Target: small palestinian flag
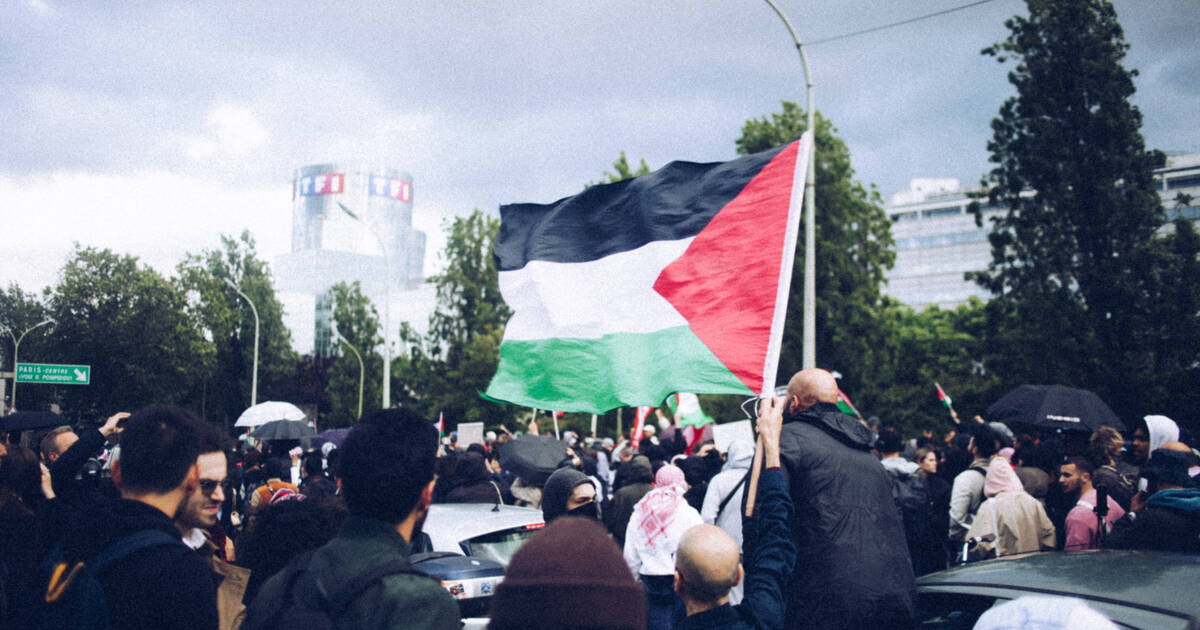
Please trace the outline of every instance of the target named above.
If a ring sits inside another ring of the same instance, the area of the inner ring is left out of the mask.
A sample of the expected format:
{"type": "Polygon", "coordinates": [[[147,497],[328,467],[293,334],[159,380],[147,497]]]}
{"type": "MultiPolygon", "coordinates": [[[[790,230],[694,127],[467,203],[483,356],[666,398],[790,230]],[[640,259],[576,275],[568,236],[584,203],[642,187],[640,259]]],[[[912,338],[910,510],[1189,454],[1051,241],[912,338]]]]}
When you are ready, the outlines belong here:
{"type": "Polygon", "coordinates": [[[949,410],[953,410],[952,404],[952,400],[945,392],[941,387],[939,383],[935,382],[935,386],[937,391],[937,395],[940,402],[949,410]]]}
{"type": "Polygon", "coordinates": [[[643,437],[644,422],[653,409],[653,407],[647,406],[637,407],[635,424],[634,429],[631,435],[631,445],[634,450],[638,449],[640,442],[643,437]]]}
{"type": "Polygon", "coordinates": [[[677,393],[667,398],[667,404],[673,415],[678,418],[678,426],[682,428],[690,426],[700,427],[716,421],[703,412],[697,395],[693,393],[677,393]]]}
{"type": "Polygon", "coordinates": [[[839,389],[838,392],[837,405],[842,412],[846,414],[853,415],[861,419],[862,416],[853,404],[847,395],[839,389]]]}
{"type": "Polygon", "coordinates": [[[501,292],[514,313],[506,326],[498,368],[485,394],[486,398],[533,407],[600,413],[619,406],[657,406],[673,391],[754,395],[774,385],[801,211],[805,175],[812,144],[810,132],[799,140],[772,150],[721,163],[674,162],[651,174],[611,184],[592,186],[579,195],[550,204],[502,205],[500,232],[494,248],[501,292]]]}
{"type": "Polygon", "coordinates": [[[439,412],[438,421],[437,425],[438,433],[439,438],[444,435],[444,419],[443,412],[439,412]]]}

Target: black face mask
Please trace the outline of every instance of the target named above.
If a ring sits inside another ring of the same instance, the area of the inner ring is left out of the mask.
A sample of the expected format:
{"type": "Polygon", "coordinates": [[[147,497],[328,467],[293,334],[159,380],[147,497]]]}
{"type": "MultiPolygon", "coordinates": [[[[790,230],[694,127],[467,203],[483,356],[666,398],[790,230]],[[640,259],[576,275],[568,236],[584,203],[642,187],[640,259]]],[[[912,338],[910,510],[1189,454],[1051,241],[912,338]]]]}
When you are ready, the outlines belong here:
{"type": "Polygon", "coordinates": [[[564,516],[570,516],[586,518],[596,521],[600,521],[599,505],[594,501],[592,501],[566,512],[564,516]]]}

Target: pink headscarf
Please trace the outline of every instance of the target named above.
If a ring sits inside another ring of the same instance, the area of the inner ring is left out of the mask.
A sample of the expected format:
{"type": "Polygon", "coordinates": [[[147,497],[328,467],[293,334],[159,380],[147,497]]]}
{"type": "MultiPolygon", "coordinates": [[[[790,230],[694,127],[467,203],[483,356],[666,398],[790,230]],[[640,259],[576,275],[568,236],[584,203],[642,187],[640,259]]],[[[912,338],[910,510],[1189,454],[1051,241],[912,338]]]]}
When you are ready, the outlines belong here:
{"type": "Polygon", "coordinates": [[[657,538],[666,532],[680,503],[686,500],[682,497],[687,490],[685,477],[681,468],[669,464],[661,467],[655,477],[655,486],[639,503],[642,509],[640,528],[651,545],[655,544],[657,538]]]}
{"type": "Polygon", "coordinates": [[[984,495],[990,498],[1002,492],[1013,491],[1024,491],[1023,485],[1017,476],[1009,461],[1002,457],[993,457],[989,463],[985,480],[984,495]]]}

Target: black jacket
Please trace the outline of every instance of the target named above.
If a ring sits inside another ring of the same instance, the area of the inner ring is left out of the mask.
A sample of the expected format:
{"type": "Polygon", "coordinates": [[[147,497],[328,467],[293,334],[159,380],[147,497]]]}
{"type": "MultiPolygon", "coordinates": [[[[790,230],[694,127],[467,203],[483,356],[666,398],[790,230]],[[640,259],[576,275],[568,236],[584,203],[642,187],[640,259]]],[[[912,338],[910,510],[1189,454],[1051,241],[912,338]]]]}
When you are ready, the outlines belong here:
{"type": "MultiPolygon", "coordinates": [[[[215,629],[219,626],[216,602],[216,587],[212,571],[197,554],[183,544],[153,546],[134,552],[115,562],[97,577],[108,601],[110,622],[113,629],[215,629]]],[[[99,503],[85,514],[62,542],[64,558],[70,561],[85,560],[94,556],[114,542],[137,531],[155,529],[180,537],[171,519],[158,509],[138,501],[119,499],[99,503]]]]}
{"type": "Polygon", "coordinates": [[[892,484],[887,472],[869,450],[874,440],[873,432],[854,418],[840,412],[834,404],[819,403],[796,415],[786,417],[781,436],[781,457],[795,511],[790,528],[797,547],[797,560],[789,589],[787,628],[825,628],[908,627],[914,622],[915,584],[901,519],[893,501],[892,484]]]}

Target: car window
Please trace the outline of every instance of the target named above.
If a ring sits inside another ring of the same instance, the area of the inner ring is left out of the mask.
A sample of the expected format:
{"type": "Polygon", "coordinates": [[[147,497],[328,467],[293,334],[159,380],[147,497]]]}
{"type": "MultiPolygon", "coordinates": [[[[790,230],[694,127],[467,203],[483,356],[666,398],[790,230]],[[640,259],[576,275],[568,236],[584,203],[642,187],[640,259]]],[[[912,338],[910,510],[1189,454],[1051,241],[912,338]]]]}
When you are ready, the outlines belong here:
{"type": "Polygon", "coordinates": [[[464,541],[460,543],[464,553],[469,556],[488,559],[507,567],[512,557],[516,552],[538,529],[523,527],[514,529],[493,532],[464,541]]]}
{"type": "Polygon", "coordinates": [[[993,596],[949,593],[924,592],[919,594],[918,604],[919,610],[920,628],[925,629],[970,630],[982,614],[996,603],[997,598],[993,596]]]}

